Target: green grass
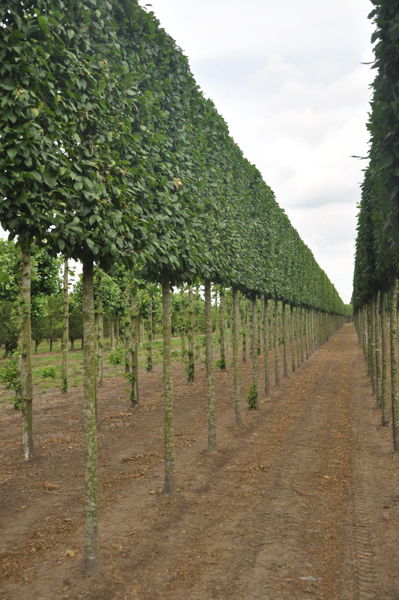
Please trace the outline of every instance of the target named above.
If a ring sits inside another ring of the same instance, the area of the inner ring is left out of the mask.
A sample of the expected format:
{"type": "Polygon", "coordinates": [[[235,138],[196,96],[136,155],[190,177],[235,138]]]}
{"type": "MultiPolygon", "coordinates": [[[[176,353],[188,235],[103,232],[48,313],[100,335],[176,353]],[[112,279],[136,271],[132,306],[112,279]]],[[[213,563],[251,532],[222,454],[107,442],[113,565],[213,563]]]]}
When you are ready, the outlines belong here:
{"type": "MultiPolygon", "coordinates": [[[[39,347],[39,354],[32,353],[32,372],[35,396],[46,394],[52,390],[61,388],[61,362],[60,341],[53,342],[53,352],[49,352],[48,344],[44,342],[39,347]]],[[[80,348],[80,339],[77,344],[79,350],[70,351],[68,355],[69,365],[68,371],[69,381],[69,388],[81,387],[83,382],[83,354],[80,348]]],[[[104,379],[124,375],[124,364],[118,365],[113,365],[109,363],[110,348],[105,339],[104,356],[104,379]]],[[[162,361],[162,339],[154,339],[152,349],[154,367],[162,361]]],[[[172,341],[172,354],[175,360],[180,360],[181,342],[180,337],[174,337],[172,341]]],[[[14,401],[14,392],[6,390],[0,384],[0,402],[14,401]]],[[[139,356],[139,367],[144,369],[146,365],[145,342],[140,345],[139,356]]],[[[0,371],[8,364],[9,360],[0,358],[0,371]]]]}

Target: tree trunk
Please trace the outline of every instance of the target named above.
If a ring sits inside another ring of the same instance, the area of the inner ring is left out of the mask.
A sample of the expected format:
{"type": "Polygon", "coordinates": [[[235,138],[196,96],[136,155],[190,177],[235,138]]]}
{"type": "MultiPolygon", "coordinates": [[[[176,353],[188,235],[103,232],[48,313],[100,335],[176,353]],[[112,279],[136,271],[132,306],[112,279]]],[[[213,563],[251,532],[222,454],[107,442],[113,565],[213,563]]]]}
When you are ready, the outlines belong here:
{"type": "Polygon", "coordinates": [[[379,316],[380,306],[380,302],[381,292],[378,291],[376,297],[374,301],[375,325],[375,344],[376,362],[375,360],[376,368],[376,400],[377,408],[381,408],[381,376],[382,366],[381,359],[382,361],[381,350],[381,320],[379,316]]]}
{"type": "Polygon", "coordinates": [[[152,352],[153,340],[153,302],[152,295],[150,292],[149,296],[148,307],[147,340],[147,363],[146,370],[150,373],[153,369],[153,356],[152,352]]]}
{"type": "Polygon", "coordinates": [[[32,369],[31,346],[31,272],[32,268],[31,261],[31,240],[27,238],[21,241],[22,258],[21,265],[20,311],[21,323],[19,351],[18,361],[20,381],[19,390],[20,396],[19,400],[21,404],[22,414],[22,446],[24,457],[26,461],[30,460],[33,456],[33,440],[32,423],[33,419],[32,408],[33,401],[32,394],[32,369]]]}
{"type": "Polygon", "coordinates": [[[240,325],[239,300],[237,288],[233,288],[232,294],[233,294],[232,302],[233,300],[233,320],[232,324],[233,332],[233,374],[234,396],[235,420],[236,426],[241,424],[240,390],[240,380],[239,357],[239,337],[240,325]]]}
{"type": "Polygon", "coordinates": [[[98,490],[97,457],[96,405],[96,370],[94,308],[93,275],[93,262],[89,259],[84,257],[83,264],[83,321],[84,355],[83,377],[84,399],[85,468],[85,515],[84,548],[85,571],[88,576],[99,570],[98,527],[98,490]]]}
{"type": "Polygon", "coordinates": [[[50,338],[49,341],[49,352],[51,353],[53,350],[53,338],[50,338]]]}
{"type": "Polygon", "coordinates": [[[251,384],[248,396],[248,409],[259,409],[258,390],[258,348],[257,339],[258,335],[257,320],[257,304],[256,297],[251,298],[251,348],[252,370],[252,384],[251,384]]]}
{"type": "Polygon", "coordinates": [[[264,388],[265,396],[268,396],[270,392],[270,369],[269,352],[270,342],[269,313],[269,304],[268,299],[264,296],[264,311],[263,315],[264,323],[263,329],[264,341],[264,388]]]}
{"type": "Polygon", "coordinates": [[[296,369],[296,334],[295,319],[296,309],[291,304],[290,311],[290,328],[291,332],[290,336],[291,342],[291,357],[292,373],[294,373],[296,369]]]}
{"type": "Polygon", "coordinates": [[[66,394],[68,390],[68,353],[69,331],[69,302],[68,279],[69,272],[68,269],[68,259],[65,259],[64,263],[63,284],[63,326],[61,350],[62,352],[62,363],[61,386],[61,391],[66,394]]]}
{"type": "Polygon", "coordinates": [[[171,494],[175,492],[174,469],[174,438],[173,415],[173,392],[172,369],[171,344],[171,314],[170,281],[162,282],[163,323],[163,381],[164,403],[164,462],[165,468],[164,493],[171,494]]]}
{"type": "Polygon", "coordinates": [[[101,295],[102,278],[100,274],[99,283],[99,290],[97,306],[97,317],[96,321],[97,329],[96,334],[97,332],[97,364],[98,384],[101,385],[103,384],[104,358],[103,345],[104,347],[104,322],[103,305],[103,301],[101,295]]]}
{"type": "Polygon", "coordinates": [[[289,374],[288,369],[288,345],[287,322],[287,317],[286,304],[284,301],[282,304],[282,311],[283,345],[283,369],[284,377],[288,377],[289,374]]]}
{"type": "MultiPolygon", "coordinates": [[[[39,349],[39,343],[36,339],[35,341],[35,347],[34,351],[36,355],[37,354],[39,349]]],[[[3,355],[6,357],[7,355],[8,354],[3,355]]]]}
{"type": "Polygon", "coordinates": [[[111,316],[110,315],[109,322],[109,343],[111,352],[114,352],[115,350],[115,344],[114,325],[114,318],[111,316]]]}
{"type": "Polygon", "coordinates": [[[195,377],[195,366],[194,343],[194,320],[193,297],[193,288],[191,284],[188,289],[188,363],[187,370],[188,382],[193,382],[195,377]]]}
{"type": "Polygon", "coordinates": [[[221,287],[220,292],[220,336],[219,340],[220,344],[220,369],[225,371],[226,367],[226,324],[225,320],[226,306],[225,292],[221,287]]]}
{"type": "Polygon", "coordinates": [[[387,336],[386,327],[385,304],[385,292],[381,292],[380,295],[379,312],[381,336],[381,394],[380,398],[381,404],[381,425],[384,426],[388,425],[389,421],[387,411],[387,355],[386,340],[387,336]]]}
{"type": "Polygon", "coordinates": [[[397,284],[396,277],[391,289],[391,303],[390,326],[391,361],[391,392],[392,414],[393,442],[394,453],[399,451],[399,404],[398,383],[397,378],[398,374],[397,369],[397,344],[398,340],[397,327],[397,303],[398,299],[397,284]]]}
{"type": "Polygon", "coordinates": [[[275,373],[275,385],[278,386],[280,382],[279,363],[279,338],[278,315],[278,301],[276,298],[274,301],[274,351],[275,373]]]}
{"type": "Polygon", "coordinates": [[[130,399],[132,406],[137,406],[139,403],[139,391],[138,384],[139,380],[138,375],[138,353],[139,335],[140,319],[137,304],[137,294],[136,289],[132,289],[130,296],[130,322],[131,332],[129,337],[130,345],[129,349],[131,358],[130,359],[131,370],[130,373],[130,380],[131,386],[130,399]]]}
{"type": "Polygon", "coordinates": [[[214,378],[213,367],[213,354],[212,331],[212,319],[211,310],[212,306],[211,301],[211,284],[209,280],[205,282],[205,319],[206,341],[206,370],[207,388],[208,410],[208,452],[212,453],[216,451],[216,423],[215,400],[214,378]]]}

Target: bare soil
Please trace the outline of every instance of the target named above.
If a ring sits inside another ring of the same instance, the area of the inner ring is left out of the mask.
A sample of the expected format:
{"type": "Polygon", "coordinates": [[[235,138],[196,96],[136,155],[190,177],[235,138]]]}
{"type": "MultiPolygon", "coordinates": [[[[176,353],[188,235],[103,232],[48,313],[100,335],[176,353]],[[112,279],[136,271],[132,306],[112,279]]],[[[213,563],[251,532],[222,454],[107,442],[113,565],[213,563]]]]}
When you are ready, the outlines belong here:
{"type": "MultiPolygon", "coordinates": [[[[81,390],[45,396],[35,401],[35,459],[26,465],[21,458],[19,435],[20,415],[7,405],[0,408],[1,453],[0,458],[0,597],[4,600],[297,600],[399,600],[399,546],[397,542],[399,521],[399,459],[391,453],[391,430],[379,426],[379,419],[352,324],[347,324],[263,401],[258,411],[243,410],[243,426],[235,428],[231,369],[216,374],[218,409],[218,452],[210,456],[206,450],[206,384],[202,365],[194,384],[186,384],[182,368],[177,363],[174,370],[176,463],[177,493],[171,497],[163,494],[161,367],[141,377],[141,405],[132,411],[127,402],[126,383],[122,378],[109,379],[99,391],[102,573],[89,579],[82,574],[83,474],[84,453],[81,423],[82,403],[81,390]]],[[[242,363],[243,398],[250,384],[250,363],[242,363]]]]}

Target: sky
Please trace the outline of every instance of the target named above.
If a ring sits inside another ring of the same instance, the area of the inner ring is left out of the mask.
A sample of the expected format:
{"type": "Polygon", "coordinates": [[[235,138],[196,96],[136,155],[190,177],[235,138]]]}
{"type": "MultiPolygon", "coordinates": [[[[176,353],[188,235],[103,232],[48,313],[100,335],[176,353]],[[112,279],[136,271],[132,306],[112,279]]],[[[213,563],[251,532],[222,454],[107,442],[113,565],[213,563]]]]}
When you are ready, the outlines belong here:
{"type": "Polygon", "coordinates": [[[367,122],[372,82],[374,73],[370,66],[373,56],[370,40],[373,28],[367,17],[373,6],[368,0],[283,0],[189,0],[140,0],[141,4],[154,12],[164,28],[174,39],[189,59],[191,69],[205,96],[211,98],[229,125],[230,132],[248,159],[256,165],[305,243],[311,248],[319,265],[324,269],[345,302],[350,303],[352,287],[357,204],[360,200],[360,187],[366,162],[352,156],[367,156],[368,144],[367,122]]]}

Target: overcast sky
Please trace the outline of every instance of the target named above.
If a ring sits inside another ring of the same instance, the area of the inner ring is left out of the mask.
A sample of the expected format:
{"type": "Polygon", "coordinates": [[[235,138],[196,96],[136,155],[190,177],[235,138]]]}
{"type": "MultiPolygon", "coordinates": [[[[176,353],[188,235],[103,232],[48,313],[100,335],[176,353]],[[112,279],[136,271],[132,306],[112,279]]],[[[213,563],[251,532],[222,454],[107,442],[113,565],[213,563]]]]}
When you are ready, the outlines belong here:
{"type": "Polygon", "coordinates": [[[349,302],[352,291],[353,263],[357,205],[360,199],[359,187],[365,162],[352,158],[352,155],[366,156],[368,135],[366,127],[373,71],[361,62],[370,62],[373,58],[370,40],[373,26],[366,17],[373,7],[368,0],[283,0],[184,0],[142,0],[141,5],[148,4],[166,30],[188,56],[193,74],[205,95],[212,99],[228,124],[232,135],[249,160],[257,165],[304,241],[312,250],[317,260],[335,285],[345,302],[349,302]]]}

